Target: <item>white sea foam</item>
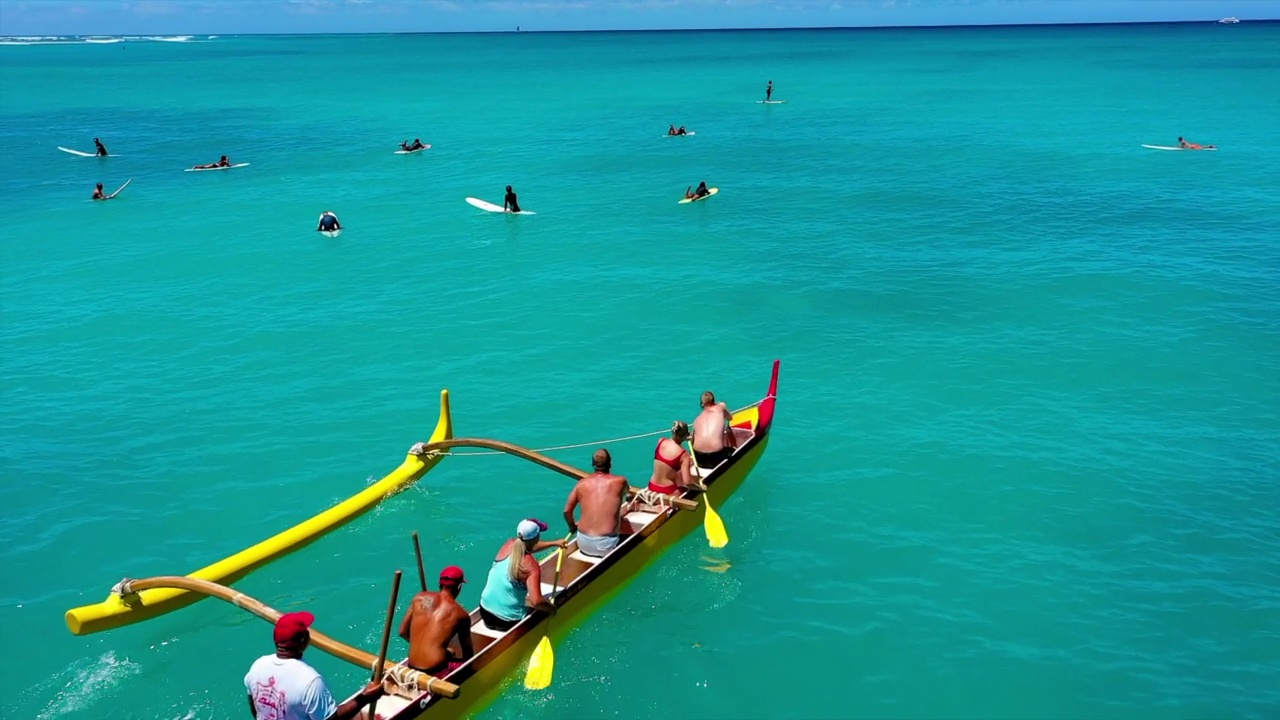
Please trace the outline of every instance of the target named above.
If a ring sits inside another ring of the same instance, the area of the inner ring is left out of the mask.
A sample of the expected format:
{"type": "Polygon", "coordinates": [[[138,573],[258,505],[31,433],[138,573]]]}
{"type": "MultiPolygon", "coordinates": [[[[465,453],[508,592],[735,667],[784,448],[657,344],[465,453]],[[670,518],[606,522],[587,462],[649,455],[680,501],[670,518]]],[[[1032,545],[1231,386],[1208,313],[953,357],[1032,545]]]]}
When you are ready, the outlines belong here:
{"type": "Polygon", "coordinates": [[[191,35],[174,35],[172,36],[0,36],[0,45],[36,45],[59,44],[115,44],[125,42],[166,42],[170,43],[203,42],[217,38],[217,36],[208,36],[202,41],[191,35]]]}
{"type": "Polygon", "coordinates": [[[109,651],[95,659],[82,659],[75,662],[66,669],[42,682],[37,689],[41,691],[61,686],[37,716],[37,720],[50,720],[91,707],[95,702],[125,679],[141,672],[141,665],[126,659],[119,659],[114,652],[109,651]]]}

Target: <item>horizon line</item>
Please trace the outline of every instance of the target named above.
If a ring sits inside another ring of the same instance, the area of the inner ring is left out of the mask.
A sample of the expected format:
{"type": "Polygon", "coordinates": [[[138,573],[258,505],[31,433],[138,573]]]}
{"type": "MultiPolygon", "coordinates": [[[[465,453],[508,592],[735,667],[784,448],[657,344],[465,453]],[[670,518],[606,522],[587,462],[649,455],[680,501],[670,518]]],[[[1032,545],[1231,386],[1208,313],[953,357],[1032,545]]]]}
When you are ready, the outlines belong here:
{"type": "MultiPolygon", "coordinates": [[[[495,34],[609,33],[686,32],[752,32],[826,30],[916,30],[982,28],[1057,27],[1218,24],[1223,18],[1198,20],[1176,20],[1044,22],[889,25],[831,25],[760,27],[692,28],[571,29],[538,29],[522,30],[520,25],[508,30],[444,30],[365,32],[239,32],[227,33],[187,32],[120,34],[78,34],[48,33],[41,35],[0,35],[1,38],[46,37],[71,37],[82,38],[105,37],[193,37],[200,35],[220,37],[324,36],[438,35],[495,34]]],[[[1238,18],[1240,23],[1280,23],[1280,18],[1238,18]]]]}

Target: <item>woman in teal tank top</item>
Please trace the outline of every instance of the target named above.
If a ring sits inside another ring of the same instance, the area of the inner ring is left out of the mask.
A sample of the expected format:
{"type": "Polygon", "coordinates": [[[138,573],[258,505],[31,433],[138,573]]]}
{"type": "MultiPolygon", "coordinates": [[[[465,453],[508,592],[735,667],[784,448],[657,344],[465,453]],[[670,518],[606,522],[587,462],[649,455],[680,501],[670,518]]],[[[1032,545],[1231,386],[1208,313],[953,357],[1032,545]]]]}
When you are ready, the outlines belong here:
{"type": "Polygon", "coordinates": [[[532,553],[551,547],[565,547],[567,540],[541,541],[540,534],[547,529],[547,524],[535,519],[526,519],[519,523],[515,536],[504,543],[488,573],[486,583],[480,598],[480,613],[485,624],[493,630],[504,631],[515,626],[531,608],[551,610],[541,591],[541,568],[532,553]]]}

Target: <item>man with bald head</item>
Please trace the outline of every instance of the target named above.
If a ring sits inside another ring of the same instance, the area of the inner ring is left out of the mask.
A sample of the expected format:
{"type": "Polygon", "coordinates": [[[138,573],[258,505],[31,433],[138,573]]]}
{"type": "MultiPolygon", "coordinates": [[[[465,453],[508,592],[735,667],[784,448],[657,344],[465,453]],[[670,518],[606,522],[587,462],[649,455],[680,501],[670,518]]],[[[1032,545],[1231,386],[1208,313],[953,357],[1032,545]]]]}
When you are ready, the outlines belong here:
{"type": "Polygon", "coordinates": [[[564,511],[564,516],[570,532],[577,533],[579,552],[594,557],[603,557],[619,544],[622,508],[629,493],[629,484],[626,477],[611,474],[611,455],[603,448],[595,452],[592,459],[593,473],[580,479],[570,493],[564,511]],[[581,520],[575,523],[574,510],[581,505],[581,520]]]}

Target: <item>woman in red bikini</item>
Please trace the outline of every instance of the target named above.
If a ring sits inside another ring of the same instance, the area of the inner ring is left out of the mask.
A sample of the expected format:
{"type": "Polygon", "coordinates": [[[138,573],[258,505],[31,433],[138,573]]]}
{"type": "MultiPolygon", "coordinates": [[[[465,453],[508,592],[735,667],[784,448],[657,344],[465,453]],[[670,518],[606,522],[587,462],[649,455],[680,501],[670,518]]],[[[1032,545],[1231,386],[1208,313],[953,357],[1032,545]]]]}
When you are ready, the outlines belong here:
{"type": "Polygon", "coordinates": [[[681,488],[696,485],[690,476],[691,458],[682,445],[690,436],[689,426],[684,421],[675,421],[672,427],[670,438],[662,438],[655,449],[653,471],[648,486],[649,491],[666,495],[676,495],[681,492],[681,488]]]}

